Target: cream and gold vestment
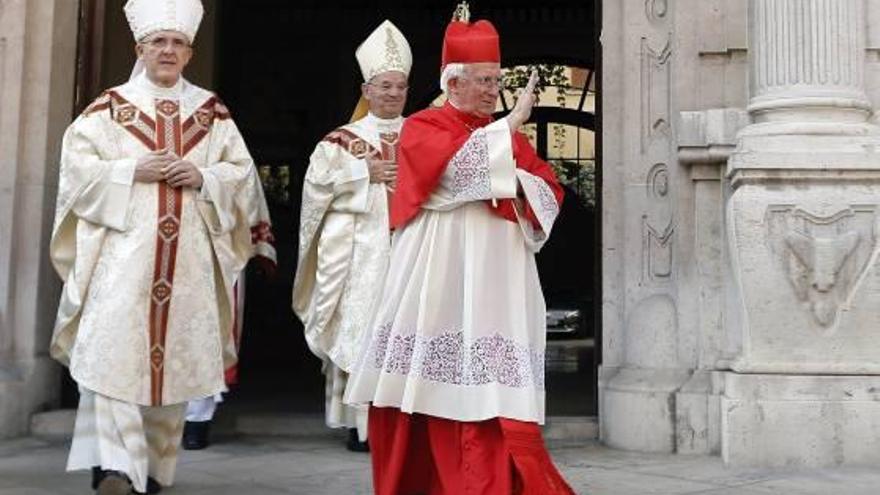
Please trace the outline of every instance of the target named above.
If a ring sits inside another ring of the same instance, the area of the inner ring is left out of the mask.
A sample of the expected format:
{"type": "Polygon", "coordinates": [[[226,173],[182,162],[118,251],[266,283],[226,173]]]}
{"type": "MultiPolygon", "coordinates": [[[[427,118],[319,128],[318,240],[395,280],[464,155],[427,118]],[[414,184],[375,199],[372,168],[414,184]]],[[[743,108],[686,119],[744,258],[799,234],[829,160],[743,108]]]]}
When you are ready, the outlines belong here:
{"type": "Polygon", "coordinates": [[[126,83],[105,92],[72,123],[64,136],[55,223],[50,248],[51,258],[64,283],[51,349],[51,355],[67,365],[79,386],[122,402],[148,406],[170,405],[210,396],[224,390],[224,370],[237,360],[233,334],[233,284],[249,258],[258,254],[274,259],[268,212],[256,170],[243,140],[223,103],[212,93],[180,79],[172,89],[154,86],[143,73],[126,83]],[[133,181],[137,159],[150,151],[166,148],[198,166],[204,180],[200,190],[169,187],[165,182],[143,183],[133,181]]]}
{"type": "Polygon", "coordinates": [[[298,263],[293,289],[293,308],[304,324],[306,341],[313,353],[324,361],[327,380],[327,422],[332,427],[355,426],[352,414],[341,402],[347,376],[359,353],[362,339],[373,313],[389,261],[390,243],[388,216],[388,191],[384,184],[371,183],[366,158],[371,155],[377,158],[392,159],[403,118],[385,120],[369,114],[364,118],[333,131],[319,143],[311,156],[303,187],[298,263]]]}

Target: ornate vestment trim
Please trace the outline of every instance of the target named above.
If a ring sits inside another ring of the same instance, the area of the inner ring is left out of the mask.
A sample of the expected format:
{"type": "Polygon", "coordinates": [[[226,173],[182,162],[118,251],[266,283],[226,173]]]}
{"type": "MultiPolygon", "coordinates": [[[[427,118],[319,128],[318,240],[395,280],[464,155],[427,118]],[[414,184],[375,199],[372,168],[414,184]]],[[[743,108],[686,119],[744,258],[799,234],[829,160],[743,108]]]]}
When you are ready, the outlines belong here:
{"type": "Polygon", "coordinates": [[[544,352],[514,341],[498,332],[471,339],[465,336],[464,332],[455,330],[431,336],[415,333],[394,333],[389,322],[379,327],[368,351],[368,365],[385,373],[413,376],[425,380],[451,385],[479,386],[495,383],[515,388],[527,388],[544,389],[544,352]]]}
{"type": "MultiPolygon", "coordinates": [[[[130,133],[150,150],[161,149],[157,142],[157,122],[147,114],[114,90],[107,90],[83,111],[83,116],[88,116],[92,114],[106,110],[110,111],[111,119],[130,133]]],[[[226,120],[231,118],[230,113],[225,105],[215,96],[211,96],[185,121],[180,124],[178,115],[179,132],[175,132],[174,136],[182,142],[181,148],[174,148],[180,157],[185,156],[197,146],[210,131],[216,120],[226,120]]],[[[157,117],[159,113],[158,105],[160,101],[172,101],[170,100],[157,100],[157,117]]]]}
{"type": "MultiPolygon", "coordinates": [[[[158,201],[158,223],[154,272],[151,292],[149,325],[150,329],[151,399],[152,406],[162,406],[162,395],[164,380],[165,344],[178,245],[182,207],[182,189],[170,187],[165,181],[158,183],[159,190],[158,201]]],[[[179,103],[172,100],[156,100],[156,150],[171,145],[178,156],[182,154],[182,139],[179,103]]]]}
{"type": "Polygon", "coordinates": [[[344,128],[338,128],[328,134],[323,140],[337,145],[341,147],[357,159],[363,159],[369,156],[380,156],[383,154],[368,142],[351,131],[344,128]]]}

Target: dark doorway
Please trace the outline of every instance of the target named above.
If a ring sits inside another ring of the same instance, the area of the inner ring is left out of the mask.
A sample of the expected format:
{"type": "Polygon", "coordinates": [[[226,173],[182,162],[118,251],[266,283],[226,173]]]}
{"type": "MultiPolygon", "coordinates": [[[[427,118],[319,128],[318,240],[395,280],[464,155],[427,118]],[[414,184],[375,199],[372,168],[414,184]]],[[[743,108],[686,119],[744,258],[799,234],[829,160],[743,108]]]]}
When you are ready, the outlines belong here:
{"type": "MultiPolygon", "coordinates": [[[[217,91],[227,103],[261,171],[274,224],[279,262],[277,274],[272,280],[253,267],[248,267],[240,382],[228,399],[228,409],[270,412],[321,412],[324,398],[320,362],[307,350],[300,323],[289,309],[296,253],[301,184],[311,151],[324,134],[348,120],[358,98],[361,78],[354,56],[355,47],[385,18],[392,20],[408,37],[414,57],[406,115],[424,107],[437,98],[442,36],[456,1],[385,2],[257,0],[204,0],[206,16],[196,41],[194,64],[188,68],[187,78],[217,91]]],[[[599,204],[601,175],[598,108],[583,112],[583,101],[575,108],[536,108],[532,123],[539,152],[546,158],[559,161],[557,172],[574,171],[574,180],[567,180],[567,199],[551,239],[537,260],[549,307],[579,308],[578,337],[591,342],[589,349],[557,353],[562,367],[548,366],[548,415],[596,415],[596,370],[601,326],[599,204]],[[550,148],[555,124],[591,132],[595,140],[593,156],[554,156],[550,148]],[[580,180],[575,167],[584,159],[592,160],[594,173],[586,185],[580,180]],[[594,202],[583,202],[585,188],[592,188],[594,202]],[[566,372],[573,356],[578,370],[589,372],[566,372]]],[[[549,0],[541,2],[487,0],[471,2],[472,19],[490,19],[500,33],[504,68],[530,64],[574,68],[591,78],[577,80],[595,96],[600,65],[598,0],[549,0]]],[[[101,89],[125,82],[133,60],[133,45],[122,11],[124,0],[81,0],[82,9],[79,54],[78,103],[87,104],[101,89]]],[[[75,395],[68,392],[68,406],[75,395]]]]}
{"type": "MultiPolygon", "coordinates": [[[[283,401],[275,406],[297,411],[322,411],[323,397],[320,364],[305,347],[301,325],[289,310],[301,184],[311,151],[324,134],[347,120],[358,98],[361,79],[353,54],[356,47],[383,18],[391,19],[406,35],[415,54],[407,114],[429,105],[438,94],[439,59],[442,37],[455,3],[450,1],[402,2],[290,2],[283,0],[253,0],[246,2],[225,1],[220,4],[217,47],[218,90],[230,106],[258,164],[262,166],[271,198],[280,258],[279,277],[273,281],[249,279],[245,336],[242,351],[242,383],[232,401],[251,404],[283,401]]],[[[596,413],[595,374],[599,303],[597,258],[600,245],[597,204],[580,201],[582,183],[570,180],[566,204],[551,241],[538,259],[549,307],[579,309],[579,332],[589,343],[575,352],[556,351],[548,354],[561,362],[548,364],[548,414],[592,415],[596,413]]],[[[573,67],[588,75],[577,83],[595,93],[598,47],[597,10],[593,2],[571,1],[526,2],[522,1],[471,1],[472,17],[492,20],[502,37],[503,66],[538,64],[573,67]]],[[[539,151],[548,158],[548,136],[554,123],[597,132],[596,110],[583,111],[583,98],[575,108],[537,108],[533,117],[539,151]]],[[[584,157],[556,157],[571,167],[584,157]]],[[[595,176],[587,186],[596,190],[595,176]]]]}

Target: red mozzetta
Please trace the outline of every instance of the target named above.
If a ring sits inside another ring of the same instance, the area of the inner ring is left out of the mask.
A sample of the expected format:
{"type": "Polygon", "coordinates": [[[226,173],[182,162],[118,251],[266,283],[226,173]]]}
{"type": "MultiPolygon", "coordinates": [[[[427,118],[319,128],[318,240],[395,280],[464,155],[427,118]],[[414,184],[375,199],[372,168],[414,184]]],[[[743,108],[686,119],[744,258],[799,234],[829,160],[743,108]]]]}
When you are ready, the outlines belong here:
{"type": "MultiPolygon", "coordinates": [[[[409,117],[403,125],[398,152],[398,183],[391,203],[391,226],[396,229],[405,225],[416,216],[439,182],[449,161],[468,139],[473,131],[492,122],[491,117],[478,117],[467,114],[446,103],[443,107],[423,110],[409,117]]],[[[563,192],[550,165],[540,159],[526,137],[518,131],[513,137],[513,154],[517,167],[545,180],[552,189],[557,200],[561,204],[563,192]]],[[[496,207],[487,201],[487,206],[496,214],[513,222],[517,222],[512,200],[499,200],[496,207]]],[[[526,216],[538,227],[537,219],[526,202],[526,216]]]]}

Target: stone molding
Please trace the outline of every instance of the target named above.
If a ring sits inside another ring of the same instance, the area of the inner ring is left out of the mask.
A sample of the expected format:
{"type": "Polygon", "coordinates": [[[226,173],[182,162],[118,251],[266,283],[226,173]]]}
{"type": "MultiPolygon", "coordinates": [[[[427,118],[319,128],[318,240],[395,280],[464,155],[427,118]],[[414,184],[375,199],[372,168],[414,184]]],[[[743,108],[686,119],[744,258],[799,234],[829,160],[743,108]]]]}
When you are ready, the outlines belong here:
{"type": "Polygon", "coordinates": [[[725,164],[736,146],[738,132],[748,124],[748,115],[745,110],[730,108],[723,109],[710,109],[702,111],[692,111],[680,112],[678,116],[678,157],[681,164],[687,166],[692,166],[700,164],[725,164]]]}

